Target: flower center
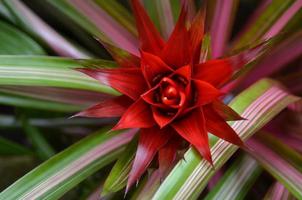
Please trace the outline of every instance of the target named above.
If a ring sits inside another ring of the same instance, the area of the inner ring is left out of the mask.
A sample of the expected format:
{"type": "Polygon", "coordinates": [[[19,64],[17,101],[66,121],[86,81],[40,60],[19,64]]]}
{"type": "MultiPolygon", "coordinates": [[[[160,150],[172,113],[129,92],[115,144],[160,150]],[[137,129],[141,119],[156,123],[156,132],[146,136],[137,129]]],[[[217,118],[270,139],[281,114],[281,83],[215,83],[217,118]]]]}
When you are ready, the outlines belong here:
{"type": "Polygon", "coordinates": [[[171,79],[167,77],[164,77],[162,80],[160,87],[160,99],[161,103],[169,107],[174,108],[179,108],[184,105],[185,99],[185,95],[183,91],[183,89],[178,83],[171,79]]]}
{"type": "Polygon", "coordinates": [[[178,103],[179,99],[179,91],[174,87],[170,85],[168,86],[162,91],[162,95],[161,98],[162,102],[166,105],[174,105],[178,103]]]}

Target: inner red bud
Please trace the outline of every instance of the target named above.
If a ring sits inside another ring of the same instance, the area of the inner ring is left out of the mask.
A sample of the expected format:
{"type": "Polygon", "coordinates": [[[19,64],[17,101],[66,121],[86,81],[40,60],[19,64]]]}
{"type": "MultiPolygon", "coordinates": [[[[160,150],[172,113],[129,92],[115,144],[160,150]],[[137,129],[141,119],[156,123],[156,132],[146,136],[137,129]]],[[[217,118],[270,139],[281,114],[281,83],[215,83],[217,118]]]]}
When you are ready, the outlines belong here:
{"type": "Polygon", "coordinates": [[[160,88],[160,97],[161,103],[172,108],[180,108],[184,103],[186,98],[182,88],[178,83],[171,79],[167,77],[164,77],[162,80],[160,88]]]}

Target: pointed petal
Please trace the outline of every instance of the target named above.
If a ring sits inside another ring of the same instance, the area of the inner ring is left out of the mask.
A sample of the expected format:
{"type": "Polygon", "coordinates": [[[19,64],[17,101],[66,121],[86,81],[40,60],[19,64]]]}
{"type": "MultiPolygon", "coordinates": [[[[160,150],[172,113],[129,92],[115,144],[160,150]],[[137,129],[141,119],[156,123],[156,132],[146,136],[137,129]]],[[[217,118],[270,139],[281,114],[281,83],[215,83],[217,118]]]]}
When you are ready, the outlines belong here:
{"type": "Polygon", "coordinates": [[[183,66],[179,68],[176,70],[175,71],[173,74],[174,76],[174,74],[179,75],[186,78],[186,79],[190,80],[191,78],[191,65],[187,65],[183,66]]]}
{"type": "Polygon", "coordinates": [[[195,95],[195,106],[201,106],[209,103],[213,101],[218,98],[221,94],[220,91],[210,84],[204,81],[198,80],[193,80],[196,94],[195,95]]]}
{"type": "Polygon", "coordinates": [[[137,56],[130,53],[111,44],[104,41],[98,40],[106,49],[117,63],[121,67],[129,68],[134,67],[139,67],[140,65],[140,60],[137,56]]]}
{"type": "Polygon", "coordinates": [[[146,83],[140,69],[138,68],[128,68],[108,69],[95,69],[81,68],[77,70],[99,81],[103,84],[110,86],[122,93],[128,96],[134,100],[138,99],[143,92],[147,89],[146,83]]]}
{"type": "Polygon", "coordinates": [[[118,117],[122,115],[133,102],[131,99],[126,96],[123,95],[115,98],[106,100],[91,107],[83,111],[82,111],[75,115],[75,116],[92,117],[97,117],[95,118],[104,117],[118,117]]]}
{"type": "Polygon", "coordinates": [[[191,43],[191,49],[190,49],[192,57],[194,63],[197,63],[199,60],[201,47],[201,43],[203,38],[204,32],[204,25],[205,13],[205,9],[200,9],[200,10],[194,19],[189,30],[190,39],[191,43]]]}
{"type": "Polygon", "coordinates": [[[205,120],[202,112],[201,109],[195,109],[193,112],[178,121],[174,122],[172,126],[180,135],[195,147],[202,157],[206,159],[210,164],[213,164],[209,145],[208,136],[205,125],[205,120]]]}
{"type": "Polygon", "coordinates": [[[163,178],[171,168],[176,159],[177,151],[179,148],[181,144],[181,141],[179,137],[176,137],[175,134],[171,140],[164,146],[159,150],[158,158],[159,162],[159,166],[160,176],[163,178]]]}
{"type": "Polygon", "coordinates": [[[153,106],[161,108],[169,108],[169,107],[164,105],[164,104],[156,102],[155,95],[156,97],[155,93],[157,89],[158,90],[159,89],[159,85],[158,85],[154,87],[142,95],[141,96],[142,99],[147,103],[153,106]]]}
{"type": "Polygon", "coordinates": [[[189,42],[190,39],[189,34],[186,28],[187,9],[185,5],[184,7],[183,5],[182,10],[177,23],[172,33],[161,54],[161,57],[165,62],[167,64],[175,69],[179,67],[183,66],[189,63],[190,59],[189,42]]]}
{"type": "Polygon", "coordinates": [[[160,52],[164,45],[164,42],[159,33],[156,29],[154,25],[142,6],[139,2],[139,0],[132,0],[132,6],[136,22],[137,28],[138,29],[141,48],[144,52],[145,51],[158,55],[158,52],[160,52]]]}
{"type": "Polygon", "coordinates": [[[153,117],[156,122],[160,128],[162,128],[166,126],[176,118],[180,113],[180,108],[176,113],[166,114],[165,114],[159,110],[159,108],[152,107],[152,109],[153,117]]]}
{"type": "Polygon", "coordinates": [[[163,129],[159,129],[156,127],[151,127],[153,128],[143,129],[141,130],[139,140],[138,147],[134,161],[130,172],[128,181],[126,191],[138,180],[145,171],[153,159],[155,155],[161,147],[165,145],[171,137],[172,133],[170,128],[163,129]]]}
{"type": "Polygon", "coordinates": [[[222,102],[218,100],[217,100],[213,102],[211,106],[215,111],[217,113],[225,120],[228,121],[233,121],[241,120],[245,119],[243,118],[236,112],[233,109],[226,105],[222,102]]]}
{"type": "Polygon", "coordinates": [[[222,59],[218,60],[210,60],[204,63],[199,64],[194,66],[194,73],[193,77],[196,79],[205,81],[210,83],[215,86],[220,86],[228,80],[229,80],[232,75],[233,71],[231,63],[228,59],[222,59]]]}
{"type": "Polygon", "coordinates": [[[214,135],[227,141],[233,144],[240,146],[244,146],[244,145],[242,141],[235,131],[226,123],[224,119],[217,114],[211,107],[205,107],[204,110],[204,114],[206,121],[206,127],[208,131],[214,135]]]}
{"type": "Polygon", "coordinates": [[[173,70],[161,60],[161,58],[154,55],[146,52],[142,52],[141,55],[141,67],[143,74],[149,85],[150,86],[156,84],[156,80],[153,80],[157,77],[161,76],[161,75],[173,72],[173,70]]]}
{"type": "Polygon", "coordinates": [[[147,128],[151,127],[155,125],[154,118],[153,120],[151,109],[150,111],[150,106],[147,104],[140,98],[136,102],[132,104],[122,116],[120,120],[117,125],[113,128],[114,130],[130,128],[147,128]]]}

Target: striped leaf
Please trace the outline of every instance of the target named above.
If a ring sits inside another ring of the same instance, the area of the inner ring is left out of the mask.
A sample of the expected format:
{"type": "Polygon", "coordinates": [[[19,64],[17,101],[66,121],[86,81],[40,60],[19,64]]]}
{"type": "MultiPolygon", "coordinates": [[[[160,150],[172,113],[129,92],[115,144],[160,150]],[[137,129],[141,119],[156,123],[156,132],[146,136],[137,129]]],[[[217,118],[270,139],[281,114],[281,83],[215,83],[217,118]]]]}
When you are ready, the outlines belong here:
{"type": "Polygon", "coordinates": [[[135,156],[137,145],[137,139],[135,139],[130,143],[128,144],[124,152],[114,165],[110,173],[105,182],[104,187],[102,192],[102,196],[104,196],[110,193],[113,193],[118,191],[125,187],[127,183],[128,176],[132,166],[133,160],[135,156]]]}
{"type": "MultiPolygon", "coordinates": [[[[183,160],[177,164],[169,175],[164,181],[152,199],[197,199],[197,198],[207,184],[209,180],[215,173],[231,156],[239,148],[236,146],[228,143],[222,140],[218,140],[211,148],[212,156],[215,168],[211,167],[205,160],[201,160],[200,156],[192,149],[188,150],[185,155],[183,160]]],[[[259,81],[236,97],[230,104],[231,107],[243,117],[247,119],[247,120],[231,123],[232,128],[238,133],[241,138],[245,141],[268,122],[289,104],[298,100],[298,98],[289,94],[275,81],[268,79],[264,79],[259,81]]]]}
{"type": "Polygon", "coordinates": [[[287,189],[281,184],[281,183],[277,182],[273,184],[265,195],[264,200],[283,200],[288,199],[286,200],[293,199],[294,199],[287,189]]]}
{"type": "Polygon", "coordinates": [[[63,103],[59,102],[44,100],[41,99],[28,97],[27,95],[19,95],[11,94],[11,92],[1,92],[1,86],[0,88],[0,104],[19,107],[37,109],[52,111],[63,112],[75,112],[80,110],[83,109],[83,106],[79,105],[63,103]]]}
{"type": "Polygon", "coordinates": [[[65,193],[89,176],[106,165],[110,163],[118,157],[123,150],[125,145],[130,141],[135,133],[133,130],[121,133],[122,132],[114,132],[108,133],[109,128],[105,128],[92,135],[91,135],[53,157],[27,174],[1,193],[0,194],[0,199],[12,200],[21,199],[58,199],[65,193]]]}
{"type": "Polygon", "coordinates": [[[14,27],[2,21],[0,21],[0,41],[1,39],[0,46],[0,54],[7,55],[16,55],[20,54],[27,55],[35,54],[37,55],[41,55],[45,54],[45,51],[40,47],[41,46],[28,36],[23,33],[14,27]]]}
{"type": "Polygon", "coordinates": [[[27,7],[22,1],[18,0],[4,0],[0,2],[4,4],[2,5],[5,9],[9,10],[10,17],[8,19],[17,26],[29,33],[38,40],[59,55],[64,56],[76,58],[88,58],[91,56],[87,52],[80,47],[72,43],[67,39],[61,35],[54,29],[46,23],[27,7]]]}
{"type": "Polygon", "coordinates": [[[138,49],[138,39],[119,23],[103,9],[97,5],[94,1],[90,0],[85,1],[79,0],[48,0],[49,3],[53,5],[74,21],[84,29],[92,35],[99,38],[103,41],[110,44],[115,45],[121,48],[126,50],[131,53],[137,55],[139,54],[138,49]]]}
{"type": "MultiPolygon", "coordinates": [[[[86,90],[106,93],[111,94],[117,94],[117,92],[110,88],[106,86],[102,85],[95,80],[84,75],[83,74],[72,69],[73,68],[82,67],[79,63],[73,60],[69,59],[56,57],[18,56],[0,56],[0,85],[36,86],[45,86],[54,87],[86,90]]],[[[102,61],[103,65],[108,66],[112,66],[112,62],[108,61],[102,61]]]]}
{"type": "Polygon", "coordinates": [[[116,0],[105,1],[101,0],[95,0],[96,3],[103,9],[112,17],[116,20],[129,31],[133,34],[136,35],[138,34],[136,29],[135,22],[133,17],[127,9],[116,0]]]}
{"type": "Polygon", "coordinates": [[[247,45],[249,45],[258,40],[262,38],[264,35],[274,24],[282,15],[295,1],[296,0],[274,0],[265,8],[255,22],[248,27],[248,28],[235,43],[234,48],[234,49],[238,49],[242,48],[247,45]]]}
{"type": "Polygon", "coordinates": [[[248,140],[248,145],[252,150],[248,151],[261,165],[265,169],[275,178],[286,187],[288,191],[289,191],[298,199],[302,199],[302,173],[292,165],[286,159],[281,157],[278,152],[274,151],[268,147],[263,143],[255,139],[248,140]]]}
{"type": "Polygon", "coordinates": [[[254,159],[247,155],[243,157],[239,157],[225,173],[214,188],[210,190],[210,191],[205,198],[205,200],[213,200],[217,199],[232,200],[241,200],[245,199],[245,196],[249,190],[253,185],[260,174],[262,170],[254,159]]]}

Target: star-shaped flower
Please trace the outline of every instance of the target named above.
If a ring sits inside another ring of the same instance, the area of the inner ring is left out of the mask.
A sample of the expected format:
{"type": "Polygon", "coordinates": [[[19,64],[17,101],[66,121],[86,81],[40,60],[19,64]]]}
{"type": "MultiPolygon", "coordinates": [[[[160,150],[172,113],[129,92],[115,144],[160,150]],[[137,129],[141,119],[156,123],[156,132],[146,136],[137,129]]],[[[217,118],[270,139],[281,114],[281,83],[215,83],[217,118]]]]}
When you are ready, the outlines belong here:
{"type": "Polygon", "coordinates": [[[132,0],[132,4],[140,39],[140,58],[133,55],[125,59],[114,57],[121,67],[114,69],[95,69],[83,68],[78,70],[119,91],[123,95],[100,103],[88,109],[77,114],[77,116],[96,117],[121,117],[114,129],[140,128],[138,148],[128,180],[127,189],[142,175],[157,153],[160,171],[164,173],[175,160],[177,150],[181,147],[184,140],[192,145],[209,163],[213,164],[208,139],[208,132],[233,144],[242,146],[243,142],[234,131],[225,121],[242,119],[238,114],[220,100],[222,93],[219,89],[231,76],[236,63],[232,62],[231,58],[218,59],[201,62],[201,45],[204,33],[203,28],[203,12],[199,12],[193,21],[188,22],[186,8],[183,6],[179,19],[168,41],[163,40],[138,0],[132,0]]]}

